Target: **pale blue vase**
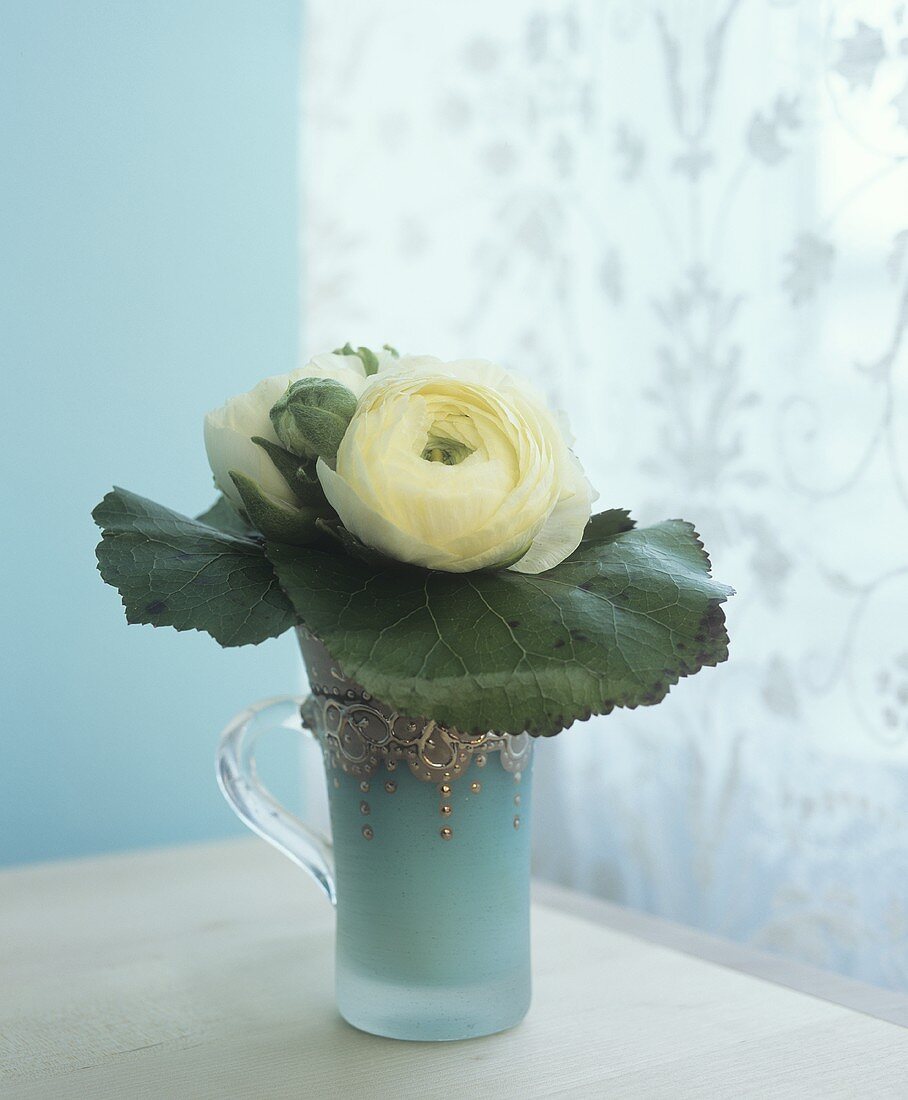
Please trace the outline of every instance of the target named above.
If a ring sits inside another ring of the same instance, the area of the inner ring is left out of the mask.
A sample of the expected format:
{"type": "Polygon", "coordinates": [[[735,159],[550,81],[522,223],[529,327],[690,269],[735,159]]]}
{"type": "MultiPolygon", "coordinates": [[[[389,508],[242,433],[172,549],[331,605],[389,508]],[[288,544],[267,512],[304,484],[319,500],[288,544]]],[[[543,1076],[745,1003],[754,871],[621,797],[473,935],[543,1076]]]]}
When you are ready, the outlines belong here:
{"type": "Polygon", "coordinates": [[[306,701],[283,699],[261,704],[241,714],[225,731],[218,754],[218,779],[227,798],[243,821],[316,877],[337,907],[336,984],[338,1010],[351,1025],[373,1034],[409,1040],[453,1040],[485,1035],[517,1025],[530,1004],[529,886],[532,741],[527,735],[470,737],[431,721],[401,716],[343,677],[321,643],[302,630],[299,637],[313,692],[306,701]],[[256,780],[254,743],[268,728],[304,726],[315,734],[323,750],[328,786],[333,841],[314,833],[275,802],[256,780]]]}

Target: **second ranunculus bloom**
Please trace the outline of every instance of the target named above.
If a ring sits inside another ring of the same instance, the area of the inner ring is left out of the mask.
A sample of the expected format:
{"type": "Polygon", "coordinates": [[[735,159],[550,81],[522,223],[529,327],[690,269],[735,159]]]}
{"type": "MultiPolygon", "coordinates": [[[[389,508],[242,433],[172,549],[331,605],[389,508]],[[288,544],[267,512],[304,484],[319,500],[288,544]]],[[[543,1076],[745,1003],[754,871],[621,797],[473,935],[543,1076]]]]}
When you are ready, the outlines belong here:
{"type": "Polygon", "coordinates": [[[579,545],[595,495],[559,423],[533,388],[500,367],[482,360],[443,361],[429,357],[405,357],[368,380],[339,448],[334,467],[320,459],[316,470],[326,496],[346,528],[363,542],[397,560],[434,569],[457,572],[506,567],[522,573],[537,573],[557,565],[579,545]]]}
{"type": "Polygon", "coordinates": [[[283,375],[274,375],[263,380],[249,392],[229,399],[224,405],[207,413],[204,423],[204,439],[207,455],[217,488],[240,510],[244,504],[229,472],[235,471],[252,479],[264,493],[285,504],[294,505],[296,501],[292,490],[265,451],[251,440],[255,437],[261,437],[275,444],[279,442],[270,418],[271,409],[285,393],[291,384],[304,378],[326,378],[340,382],[358,396],[364,387],[366,378],[360,358],[331,353],[316,356],[305,366],[283,375]]]}

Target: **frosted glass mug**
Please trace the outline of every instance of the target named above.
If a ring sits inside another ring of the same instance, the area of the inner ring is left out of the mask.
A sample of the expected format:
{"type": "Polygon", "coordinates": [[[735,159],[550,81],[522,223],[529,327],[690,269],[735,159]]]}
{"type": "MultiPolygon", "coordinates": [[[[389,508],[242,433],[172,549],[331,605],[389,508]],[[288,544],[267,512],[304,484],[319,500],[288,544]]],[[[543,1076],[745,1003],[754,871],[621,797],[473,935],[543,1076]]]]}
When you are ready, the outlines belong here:
{"type": "Polygon", "coordinates": [[[244,822],[314,876],[336,907],[336,993],[339,1013],[353,1026],[378,1035],[411,1040],[451,1040],[485,1035],[516,1025],[530,1004],[529,831],[531,808],[532,740],[525,735],[467,736],[429,720],[399,715],[343,676],[322,645],[302,629],[300,641],[313,692],[306,700],[287,698],[263,702],[238,716],[224,732],[218,754],[218,780],[228,800],[244,822]],[[260,735],[279,726],[311,731],[322,749],[329,798],[332,839],[320,836],[279,805],[261,785],[255,772],[254,749],[260,735]]]}

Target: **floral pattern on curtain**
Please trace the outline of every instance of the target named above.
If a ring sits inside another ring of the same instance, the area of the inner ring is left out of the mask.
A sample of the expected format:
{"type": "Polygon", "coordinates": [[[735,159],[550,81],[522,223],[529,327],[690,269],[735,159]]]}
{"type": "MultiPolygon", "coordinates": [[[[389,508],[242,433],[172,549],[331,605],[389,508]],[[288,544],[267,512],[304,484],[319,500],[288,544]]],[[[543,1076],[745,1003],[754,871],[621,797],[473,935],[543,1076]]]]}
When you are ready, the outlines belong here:
{"type": "Polygon", "coordinates": [[[537,843],[538,873],[632,906],[887,986],[908,988],[908,15],[902,3],[747,0],[414,4],[393,0],[309,0],[302,87],[304,334],[307,348],[389,341],[406,350],[496,358],[531,374],[571,416],[579,453],[606,506],[629,506],[641,522],[680,514],[697,522],[720,577],[739,588],[729,607],[732,660],[676,687],[663,706],[599,718],[541,746],[537,843]]]}

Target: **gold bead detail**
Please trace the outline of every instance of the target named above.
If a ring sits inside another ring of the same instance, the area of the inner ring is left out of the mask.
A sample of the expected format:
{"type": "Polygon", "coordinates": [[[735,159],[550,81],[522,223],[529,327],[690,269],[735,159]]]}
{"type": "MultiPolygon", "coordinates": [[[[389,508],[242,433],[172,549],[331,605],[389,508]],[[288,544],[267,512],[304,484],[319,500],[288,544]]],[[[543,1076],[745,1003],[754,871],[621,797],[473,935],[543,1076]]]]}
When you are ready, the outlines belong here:
{"type": "Polygon", "coordinates": [[[335,776],[333,780],[333,785],[337,790],[340,786],[340,782],[339,778],[335,776]]]}
{"type": "Polygon", "coordinates": [[[370,814],[370,804],[364,800],[360,802],[360,810],[361,814],[366,815],[370,814]]]}
{"type": "Polygon", "coordinates": [[[394,759],[388,758],[385,763],[386,769],[389,771],[393,771],[397,768],[397,763],[394,759]]]}
{"type": "Polygon", "coordinates": [[[481,783],[477,781],[473,781],[470,785],[470,789],[474,794],[481,792],[481,783]]]}
{"type": "Polygon", "coordinates": [[[514,796],[514,804],[515,806],[519,806],[521,802],[521,796],[518,794],[514,796]]]}
{"type": "Polygon", "coordinates": [[[520,828],[521,820],[519,816],[515,816],[513,820],[513,824],[515,829],[516,830],[520,828]]]}
{"type": "Polygon", "coordinates": [[[397,789],[397,785],[396,781],[392,780],[387,780],[384,785],[385,789],[387,793],[391,794],[395,793],[397,789]]]}
{"type": "Polygon", "coordinates": [[[452,788],[449,784],[445,783],[440,785],[439,789],[439,793],[444,796],[450,795],[452,792],[452,788]]]}
{"type": "Polygon", "coordinates": [[[442,816],[450,816],[452,812],[452,805],[445,803],[440,806],[440,811],[439,811],[442,816]]]}
{"type": "Polygon", "coordinates": [[[520,783],[522,777],[522,773],[518,771],[514,773],[514,779],[515,783],[520,783]]]}
{"type": "Polygon", "coordinates": [[[453,830],[449,827],[443,827],[440,831],[440,835],[442,839],[446,840],[450,840],[453,835],[453,830]]]}
{"type": "Polygon", "coordinates": [[[483,754],[478,754],[475,758],[475,762],[477,767],[481,768],[486,765],[486,756],[483,754]]]}
{"type": "Polygon", "coordinates": [[[362,780],[359,785],[361,792],[368,793],[370,789],[370,785],[368,781],[362,780]]]}
{"type": "Polygon", "coordinates": [[[364,825],[361,831],[363,836],[366,840],[370,840],[374,837],[374,832],[373,828],[369,825],[364,825]]]}

